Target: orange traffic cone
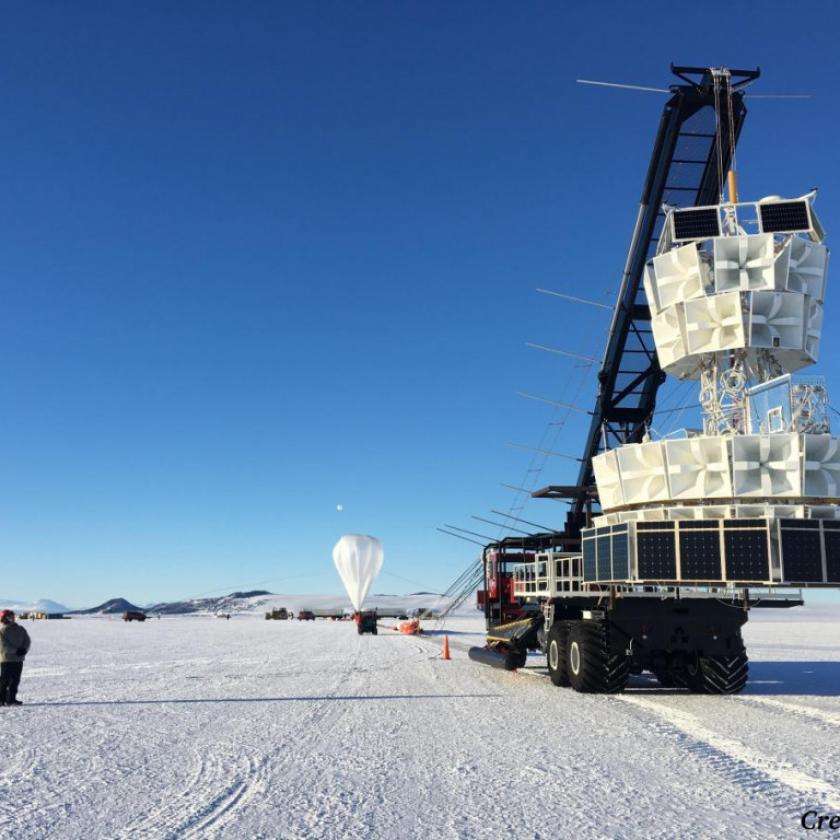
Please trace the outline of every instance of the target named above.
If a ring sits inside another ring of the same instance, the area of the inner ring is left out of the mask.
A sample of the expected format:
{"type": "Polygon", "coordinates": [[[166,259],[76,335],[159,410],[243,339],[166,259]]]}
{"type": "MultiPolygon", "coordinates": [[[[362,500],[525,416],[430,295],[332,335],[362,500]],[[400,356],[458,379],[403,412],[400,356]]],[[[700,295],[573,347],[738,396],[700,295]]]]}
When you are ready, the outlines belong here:
{"type": "Polygon", "coordinates": [[[448,638],[448,636],[444,636],[442,658],[444,660],[451,660],[448,638]]]}

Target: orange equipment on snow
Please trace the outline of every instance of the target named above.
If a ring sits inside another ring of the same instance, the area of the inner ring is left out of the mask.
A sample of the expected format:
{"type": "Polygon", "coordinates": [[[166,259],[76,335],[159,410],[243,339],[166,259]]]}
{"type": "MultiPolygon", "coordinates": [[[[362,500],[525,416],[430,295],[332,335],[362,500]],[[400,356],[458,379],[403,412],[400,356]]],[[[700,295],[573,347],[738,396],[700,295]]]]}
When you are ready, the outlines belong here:
{"type": "Polygon", "coordinates": [[[421,634],[422,630],[420,627],[420,623],[418,619],[413,619],[411,620],[401,622],[396,629],[402,634],[409,635],[414,635],[421,634]]]}

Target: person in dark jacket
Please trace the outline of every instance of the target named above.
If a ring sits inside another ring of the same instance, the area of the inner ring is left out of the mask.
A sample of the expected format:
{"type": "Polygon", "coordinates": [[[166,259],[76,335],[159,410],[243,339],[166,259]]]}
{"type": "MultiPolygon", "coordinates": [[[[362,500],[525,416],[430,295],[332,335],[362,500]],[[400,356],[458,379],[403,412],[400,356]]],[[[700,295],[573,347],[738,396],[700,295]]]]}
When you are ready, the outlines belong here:
{"type": "Polygon", "coordinates": [[[22,627],[16,623],[15,614],[12,610],[5,609],[0,612],[0,706],[19,706],[23,704],[17,700],[18,685],[20,681],[24,659],[29,650],[31,642],[28,632],[22,627]]]}

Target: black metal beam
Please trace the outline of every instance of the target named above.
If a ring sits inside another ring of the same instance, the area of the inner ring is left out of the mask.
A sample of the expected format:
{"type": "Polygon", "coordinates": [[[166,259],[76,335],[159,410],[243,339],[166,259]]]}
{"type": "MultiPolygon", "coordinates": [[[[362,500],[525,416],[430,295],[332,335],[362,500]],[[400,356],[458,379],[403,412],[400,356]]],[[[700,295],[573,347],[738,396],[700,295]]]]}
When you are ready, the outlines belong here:
{"type": "MultiPolygon", "coordinates": [[[[584,487],[594,484],[592,458],[602,450],[606,442],[613,445],[640,441],[655,410],[657,391],[666,378],[659,365],[650,325],[650,312],[640,297],[645,263],[654,253],[664,217],[660,209],[666,192],[672,205],[693,206],[718,203],[721,187],[717,173],[728,169],[732,155],[727,110],[722,108],[722,148],[720,166],[718,162],[714,115],[714,84],[711,69],[672,65],[672,71],[687,84],[670,86],[673,94],[664,107],[657,133],[611,325],[609,337],[598,375],[599,388],[576,485],[584,487]],[[675,156],[680,137],[691,137],[693,144],[704,140],[708,151],[701,162],[697,148],[692,151],[690,168],[679,162],[685,159],[675,156]],[[645,370],[640,371],[631,362],[647,355],[645,370]],[[621,372],[634,375],[630,383],[617,381],[621,372]],[[686,184],[686,170],[698,173],[690,184],[686,184]],[[668,184],[678,169],[681,177],[678,183],[668,184]],[[685,197],[678,203],[673,200],[672,191],[685,197]],[[632,333],[634,346],[627,346],[632,333]]],[[[737,142],[746,115],[741,88],[760,75],[757,70],[730,70],[733,93],[733,134],[737,142]]],[[[570,515],[570,524],[580,524],[585,518],[586,495],[582,494],[574,500],[570,515]]]]}

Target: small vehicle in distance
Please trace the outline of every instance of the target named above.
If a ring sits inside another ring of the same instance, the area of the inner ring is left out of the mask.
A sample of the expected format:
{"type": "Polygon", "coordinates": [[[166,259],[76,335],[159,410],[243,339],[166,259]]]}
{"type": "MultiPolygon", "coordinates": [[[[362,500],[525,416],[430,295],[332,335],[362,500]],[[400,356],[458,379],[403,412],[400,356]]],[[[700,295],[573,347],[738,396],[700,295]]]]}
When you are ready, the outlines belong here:
{"type": "Polygon", "coordinates": [[[374,635],[378,635],[377,620],[378,618],[376,610],[368,610],[361,612],[355,612],[354,619],[357,625],[357,631],[359,635],[370,633],[374,635]]]}
{"type": "Polygon", "coordinates": [[[312,610],[300,610],[298,613],[297,620],[302,621],[315,620],[315,616],[312,610]]]}
{"type": "Polygon", "coordinates": [[[124,621],[128,622],[133,621],[137,621],[144,622],[147,618],[146,614],[140,611],[125,611],[122,617],[124,621]]]}

